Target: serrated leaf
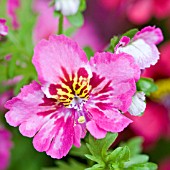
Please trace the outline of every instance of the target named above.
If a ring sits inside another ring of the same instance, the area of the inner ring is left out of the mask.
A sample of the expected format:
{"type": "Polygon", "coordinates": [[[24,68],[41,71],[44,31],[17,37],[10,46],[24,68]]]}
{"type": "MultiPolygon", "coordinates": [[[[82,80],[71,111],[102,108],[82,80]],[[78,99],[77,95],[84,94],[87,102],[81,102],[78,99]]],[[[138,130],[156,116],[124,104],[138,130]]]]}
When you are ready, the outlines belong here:
{"type": "Polygon", "coordinates": [[[142,149],[143,138],[139,137],[135,137],[129,140],[125,143],[121,143],[120,146],[128,146],[130,150],[131,157],[133,157],[133,156],[138,154],[141,153],[142,149]]]}
{"type": "Polygon", "coordinates": [[[140,79],[136,84],[138,92],[139,91],[143,91],[147,96],[151,95],[149,94],[157,90],[157,87],[153,80],[154,79],[146,78],[140,78],[140,79]]]}
{"type": "Polygon", "coordinates": [[[133,38],[135,34],[139,31],[139,30],[135,28],[133,29],[132,29],[123,34],[121,37],[126,36],[130,38],[131,40],[133,38]]]}
{"type": "Polygon", "coordinates": [[[79,12],[74,15],[67,16],[67,18],[71,25],[75,26],[76,27],[81,27],[84,23],[84,18],[81,12],[79,12]]]}
{"type": "Polygon", "coordinates": [[[83,49],[85,52],[88,58],[89,61],[91,57],[94,56],[94,52],[92,48],[88,46],[84,47],[83,49]]]}
{"type": "Polygon", "coordinates": [[[99,159],[92,155],[86,154],[85,153],[85,157],[86,157],[91,160],[98,163],[98,164],[103,165],[104,165],[104,162],[100,159],[99,159]]]}
{"type": "Polygon", "coordinates": [[[126,146],[122,147],[119,147],[117,148],[113,151],[107,156],[107,160],[108,162],[117,163],[129,161],[130,155],[130,151],[128,147],[126,146]]]}
{"type": "Polygon", "coordinates": [[[137,164],[139,164],[148,162],[149,158],[149,156],[148,155],[144,155],[140,154],[142,155],[136,155],[130,159],[130,161],[124,163],[124,167],[127,168],[137,164]]]}
{"type": "Polygon", "coordinates": [[[125,169],[128,170],[157,170],[157,168],[158,168],[156,164],[149,162],[147,163],[137,164],[131,167],[125,169]]]}

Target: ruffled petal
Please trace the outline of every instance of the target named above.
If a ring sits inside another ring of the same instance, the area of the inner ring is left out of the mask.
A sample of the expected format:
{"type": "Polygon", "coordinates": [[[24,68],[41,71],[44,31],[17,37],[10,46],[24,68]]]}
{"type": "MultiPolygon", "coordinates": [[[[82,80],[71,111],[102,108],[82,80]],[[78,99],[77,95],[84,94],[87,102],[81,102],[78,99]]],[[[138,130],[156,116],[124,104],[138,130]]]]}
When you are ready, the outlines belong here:
{"type": "Polygon", "coordinates": [[[90,120],[92,121],[89,121],[86,125],[87,128],[91,134],[93,136],[98,139],[104,138],[106,136],[107,132],[107,131],[104,130],[98,126],[95,122],[96,121],[90,120]]]}
{"type": "Polygon", "coordinates": [[[96,108],[92,108],[91,106],[87,108],[90,113],[91,113],[93,121],[94,121],[90,129],[93,133],[96,128],[96,126],[94,126],[94,122],[95,122],[97,126],[101,128],[101,129],[105,131],[109,131],[114,133],[123,131],[132,121],[128,118],[124,116],[116,109],[105,110],[104,112],[96,108]],[[93,127],[93,132],[92,130],[93,127]]]}
{"type": "Polygon", "coordinates": [[[140,39],[142,39],[146,42],[150,44],[154,44],[156,45],[163,41],[163,36],[162,32],[160,28],[156,28],[153,26],[154,27],[148,26],[144,28],[140,31],[138,32],[136,32],[138,33],[134,36],[133,41],[140,39]]]}
{"type": "Polygon", "coordinates": [[[92,89],[90,93],[90,97],[89,102],[98,101],[94,103],[97,104],[101,106],[103,102],[104,107],[109,106],[107,107],[115,108],[119,109],[123,111],[127,111],[131,103],[132,97],[136,91],[136,87],[135,83],[139,78],[140,72],[139,68],[135,63],[133,59],[130,55],[121,53],[122,54],[102,53],[98,53],[92,58],[91,58],[90,62],[92,69],[93,74],[91,79],[90,84],[92,87],[92,89]]]}
{"type": "Polygon", "coordinates": [[[5,107],[10,109],[5,116],[8,123],[13,126],[19,126],[20,133],[25,136],[30,137],[34,137],[33,143],[35,148],[36,149],[41,152],[46,151],[48,155],[54,158],[60,158],[66,155],[70,149],[73,143],[73,141],[76,131],[74,131],[74,113],[71,109],[67,109],[61,105],[57,104],[56,100],[46,98],[42,92],[41,87],[38,83],[34,81],[34,82],[29,85],[25,86],[24,87],[19,95],[6,103],[5,107]],[[56,141],[59,144],[56,148],[56,141]]]}
{"type": "Polygon", "coordinates": [[[51,83],[55,83],[58,82],[60,77],[64,77],[65,76],[61,69],[63,67],[67,66],[67,72],[71,74],[76,71],[76,70],[82,66],[83,66],[83,68],[88,61],[84,52],[79,47],[75,42],[68,38],[63,35],[55,36],[57,35],[52,35],[47,42],[47,40],[43,40],[38,43],[34,50],[33,63],[35,66],[38,73],[38,76],[39,80],[42,84],[47,82],[51,83]]]}
{"type": "Polygon", "coordinates": [[[159,58],[159,52],[157,48],[154,44],[150,44],[146,43],[147,42],[142,39],[138,39],[134,41],[126,46],[122,47],[119,47],[117,52],[115,53],[121,53],[123,52],[128,54],[134,57],[136,63],[141,69],[145,69],[146,68],[151,66],[149,65],[155,65],[157,62],[159,58]]]}

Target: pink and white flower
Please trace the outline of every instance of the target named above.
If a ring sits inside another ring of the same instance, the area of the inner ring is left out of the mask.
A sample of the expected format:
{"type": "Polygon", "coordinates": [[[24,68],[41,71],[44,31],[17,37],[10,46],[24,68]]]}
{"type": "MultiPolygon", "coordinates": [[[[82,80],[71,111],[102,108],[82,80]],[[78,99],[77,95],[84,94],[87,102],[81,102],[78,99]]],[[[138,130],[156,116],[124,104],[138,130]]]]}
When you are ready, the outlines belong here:
{"type": "Polygon", "coordinates": [[[131,41],[129,37],[123,36],[117,45],[115,49],[115,52],[118,54],[123,52],[129,54],[133,56],[136,62],[142,70],[143,69],[144,69],[156,64],[159,58],[159,52],[156,46],[158,44],[163,40],[163,36],[161,30],[158,28],[157,28],[149,26],[141,30],[142,31],[137,32],[133,39],[131,41]]]}
{"type": "Polygon", "coordinates": [[[49,155],[54,158],[61,158],[68,153],[73,144],[78,147],[80,146],[80,139],[84,137],[87,130],[96,138],[103,138],[108,131],[113,132],[119,132],[129,125],[132,121],[121,114],[119,110],[126,112],[131,104],[132,97],[136,90],[135,81],[139,79],[140,70],[131,56],[127,54],[97,53],[95,55],[90,61],[88,61],[85,54],[74,41],[62,35],[58,36],[53,35],[49,37],[49,40],[43,40],[39,42],[35,48],[33,59],[33,64],[35,65],[41,85],[34,81],[31,84],[24,87],[19,95],[6,103],[5,107],[10,110],[5,116],[7,121],[10,125],[15,127],[18,126],[21,133],[25,136],[30,137],[34,137],[33,144],[36,149],[41,152],[45,151],[49,155]]]}
{"type": "Polygon", "coordinates": [[[12,21],[12,25],[14,29],[18,29],[19,27],[19,22],[16,14],[16,10],[20,7],[20,0],[7,0],[7,13],[9,17],[10,17],[12,21]]]}
{"type": "Polygon", "coordinates": [[[0,18],[0,36],[6,36],[8,33],[8,27],[4,24],[6,24],[6,20],[2,18],[0,18]]]}
{"type": "Polygon", "coordinates": [[[10,150],[12,146],[11,137],[11,136],[10,132],[5,129],[1,127],[0,128],[0,161],[1,159],[0,164],[0,170],[5,170],[7,167],[9,163],[10,154],[10,150]]]}

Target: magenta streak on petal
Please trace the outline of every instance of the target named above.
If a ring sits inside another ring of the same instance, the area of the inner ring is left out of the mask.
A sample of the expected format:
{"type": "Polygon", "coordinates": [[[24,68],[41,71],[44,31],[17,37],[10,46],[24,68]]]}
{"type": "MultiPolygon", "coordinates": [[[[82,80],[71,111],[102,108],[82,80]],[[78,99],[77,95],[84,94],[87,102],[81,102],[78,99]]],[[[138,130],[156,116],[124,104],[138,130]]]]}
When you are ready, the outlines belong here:
{"type": "Polygon", "coordinates": [[[99,75],[97,75],[97,74],[93,72],[92,74],[92,78],[91,79],[90,84],[92,87],[92,89],[96,88],[101,82],[105,80],[105,78],[104,77],[100,78],[99,79],[99,75]]]}

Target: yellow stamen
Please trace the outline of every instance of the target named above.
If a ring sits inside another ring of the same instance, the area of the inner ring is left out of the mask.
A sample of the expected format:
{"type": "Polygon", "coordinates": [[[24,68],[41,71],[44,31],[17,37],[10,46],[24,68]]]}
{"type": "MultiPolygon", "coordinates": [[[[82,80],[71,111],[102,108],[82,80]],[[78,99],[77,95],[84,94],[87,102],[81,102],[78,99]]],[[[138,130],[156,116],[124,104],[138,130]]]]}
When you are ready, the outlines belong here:
{"type": "Polygon", "coordinates": [[[85,117],[84,116],[80,116],[78,119],[78,122],[82,124],[83,123],[85,122],[85,117]]]}

